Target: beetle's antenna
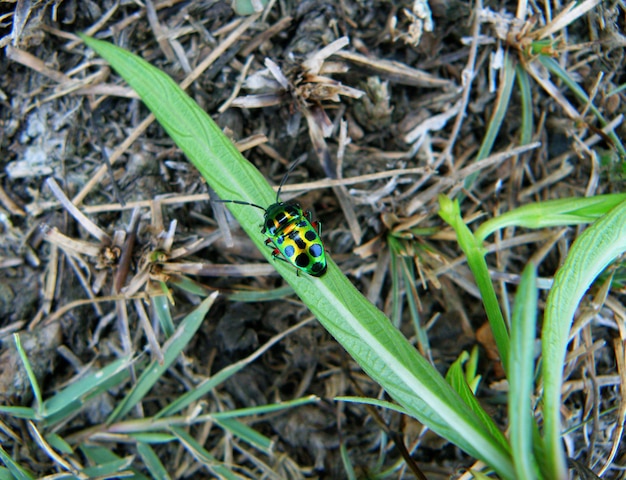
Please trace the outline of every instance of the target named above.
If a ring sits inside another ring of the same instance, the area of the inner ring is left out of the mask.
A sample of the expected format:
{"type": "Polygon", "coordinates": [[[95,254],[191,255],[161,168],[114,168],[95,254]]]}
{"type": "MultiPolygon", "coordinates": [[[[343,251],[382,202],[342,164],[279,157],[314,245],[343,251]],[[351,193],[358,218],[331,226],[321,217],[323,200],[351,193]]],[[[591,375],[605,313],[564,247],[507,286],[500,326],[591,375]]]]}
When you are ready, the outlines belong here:
{"type": "Polygon", "coordinates": [[[276,199],[276,203],[279,203],[279,199],[281,190],[285,183],[289,175],[292,173],[296,166],[300,164],[302,162],[301,161],[306,157],[302,156],[293,163],[283,177],[279,185],[279,187],[277,191],[276,199]]]}
{"type": "Polygon", "coordinates": [[[255,204],[248,202],[241,201],[235,200],[225,200],[218,199],[214,200],[210,200],[211,203],[232,203],[242,205],[251,206],[259,209],[262,210],[267,213],[267,211],[265,208],[255,204]]]}

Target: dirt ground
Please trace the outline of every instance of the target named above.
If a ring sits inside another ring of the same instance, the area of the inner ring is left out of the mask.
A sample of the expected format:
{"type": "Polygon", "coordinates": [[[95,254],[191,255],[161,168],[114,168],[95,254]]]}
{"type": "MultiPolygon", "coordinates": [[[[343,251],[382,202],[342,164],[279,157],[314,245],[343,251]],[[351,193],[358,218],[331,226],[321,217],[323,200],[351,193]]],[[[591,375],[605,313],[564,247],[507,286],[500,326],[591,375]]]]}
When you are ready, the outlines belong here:
{"type": "MultiPolygon", "coordinates": [[[[588,106],[553,76],[551,86],[532,79],[527,92],[516,82],[503,118],[492,117],[500,92],[503,52],[528,73],[539,53],[556,60],[592,99],[592,103],[623,139],[625,7],[620,1],[604,1],[547,36],[533,35],[548,23],[546,8],[531,2],[523,20],[514,20],[519,5],[513,2],[473,3],[457,0],[423,2],[362,0],[271,2],[260,15],[239,16],[226,1],[21,1],[0,3],[0,327],[0,404],[32,406],[33,394],[15,350],[12,334],[18,331],[46,399],[88,369],[103,367],[126,354],[150,351],[141,321],[154,322],[156,304],[149,299],[163,280],[186,279],[205,292],[223,292],[198,333],[141,405],[146,418],[221,369],[245,358],[274,337],[310,315],[230,218],[231,246],[208,200],[209,188],[127,85],[73,34],[80,31],[114,43],[146,59],[180,83],[191,78],[187,90],[272,184],[278,184],[293,161],[300,161],[288,178],[283,198],[295,198],[322,221],[325,246],[345,274],[417,344],[415,321],[427,332],[427,355],[443,374],[463,350],[480,347],[480,400],[504,430],[507,424],[504,376],[473,281],[453,236],[437,215],[438,194],[460,197],[465,221],[476,222],[534,201],[624,191],[624,160],[588,106]],[[72,204],[113,241],[109,245],[77,220],[72,204]],[[523,101],[530,101],[534,123],[530,138],[523,141],[523,101]],[[500,128],[484,156],[485,140],[496,122],[500,128]],[[541,52],[531,51],[539,37],[550,39],[541,52]],[[164,250],[171,256],[160,264],[153,255],[164,250]]],[[[359,478],[414,478],[411,470],[400,466],[403,448],[428,479],[457,477],[475,461],[401,414],[332,401],[338,395],[386,396],[313,319],[283,339],[197,404],[209,412],[226,411],[316,395],[321,401],[254,419],[247,424],[275,442],[270,456],[233,446],[222,429],[202,425],[188,430],[214,457],[240,466],[244,478],[346,478],[339,446],[345,447],[359,478]]],[[[537,260],[540,277],[551,278],[578,230],[510,231],[500,240],[512,244],[488,259],[503,298],[514,295],[516,279],[530,257],[537,260]]],[[[580,464],[593,465],[598,443],[609,442],[621,420],[599,416],[620,404],[619,378],[612,389],[573,390],[564,407],[569,426],[594,423],[594,432],[573,428],[570,453],[580,464]]],[[[58,464],[34,441],[26,421],[2,415],[0,442],[14,459],[40,477],[58,472],[58,464]]],[[[82,440],[105,425],[106,418],[132,386],[130,380],[111,390],[53,431],[61,438],[82,440]]],[[[592,365],[577,365],[568,375],[619,377],[611,343],[617,335],[614,324],[595,321],[585,341],[597,344],[592,365]]],[[[171,477],[211,478],[178,441],[153,446],[171,477]]],[[[169,307],[174,324],[197,305],[201,295],[173,287],[169,307]]],[[[125,458],[137,454],[132,445],[104,435],[87,439],[125,458]]],[[[613,462],[623,466],[626,452],[621,446],[613,462]]],[[[146,476],[140,455],[130,465],[146,476]]],[[[619,306],[623,288],[608,295],[619,306]]],[[[551,4],[553,16],[566,6],[551,4]]]]}

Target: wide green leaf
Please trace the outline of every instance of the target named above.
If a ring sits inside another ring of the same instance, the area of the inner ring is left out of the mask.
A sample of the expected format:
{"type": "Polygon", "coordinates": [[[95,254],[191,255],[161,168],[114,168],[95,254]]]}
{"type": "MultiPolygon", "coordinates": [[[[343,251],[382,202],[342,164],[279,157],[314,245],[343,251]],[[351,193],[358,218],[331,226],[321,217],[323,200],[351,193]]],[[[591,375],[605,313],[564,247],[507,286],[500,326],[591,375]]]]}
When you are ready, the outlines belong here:
{"type": "Polygon", "coordinates": [[[555,275],[553,287],[550,292],[546,304],[542,334],[542,347],[543,355],[542,366],[544,386],[544,429],[546,457],[551,464],[550,478],[566,478],[566,465],[561,438],[561,397],[562,377],[570,331],[575,312],[582,297],[595,279],[609,264],[626,251],[626,201],[623,201],[585,230],[572,245],[564,263],[555,275]]]}
{"type": "Polygon", "coordinates": [[[540,477],[533,452],[533,432],[535,427],[531,401],[533,392],[534,368],[534,345],[536,333],[537,303],[538,292],[536,284],[537,277],[534,264],[528,264],[524,270],[515,299],[512,318],[510,359],[508,377],[510,387],[508,400],[510,425],[509,433],[516,471],[519,478],[532,480],[540,477]]]}

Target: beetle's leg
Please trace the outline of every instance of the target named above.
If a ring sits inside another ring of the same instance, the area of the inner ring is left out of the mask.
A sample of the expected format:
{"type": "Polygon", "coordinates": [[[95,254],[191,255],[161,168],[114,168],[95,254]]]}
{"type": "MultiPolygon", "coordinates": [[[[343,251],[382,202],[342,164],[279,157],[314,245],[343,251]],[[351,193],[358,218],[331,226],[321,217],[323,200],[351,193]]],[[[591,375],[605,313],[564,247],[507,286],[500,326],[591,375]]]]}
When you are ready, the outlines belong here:
{"type": "Polygon", "coordinates": [[[273,243],[271,239],[267,238],[265,241],[265,245],[273,250],[272,253],[272,255],[274,258],[279,257],[280,253],[280,251],[273,243]]]}
{"type": "Polygon", "coordinates": [[[312,226],[316,229],[319,237],[321,238],[322,234],[322,223],[319,221],[314,221],[316,222],[312,222],[312,226]]]}
{"type": "Polygon", "coordinates": [[[318,235],[321,239],[322,231],[322,223],[319,221],[315,221],[311,222],[311,224],[316,230],[318,234],[318,235]]]}
{"type": "Polygon", "coordinates": [[[311,211],[308,210],[304,212],[305,217],[317,231],[319,237],[320,236],[321,238],[322,225],[320,221],[313,221],[312,219],[312,215],[311,211]]]}

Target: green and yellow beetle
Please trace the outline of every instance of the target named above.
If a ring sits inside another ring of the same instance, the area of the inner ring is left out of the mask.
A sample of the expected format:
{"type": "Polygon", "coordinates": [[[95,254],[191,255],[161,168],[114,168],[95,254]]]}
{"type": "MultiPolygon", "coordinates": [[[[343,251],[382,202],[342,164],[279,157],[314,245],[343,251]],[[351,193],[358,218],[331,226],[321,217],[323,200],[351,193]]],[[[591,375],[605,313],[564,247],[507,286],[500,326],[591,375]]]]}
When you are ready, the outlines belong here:
{"type": "Polygon", "coordinates": [[[232,203],[251,206],[264,211],[264,221],[261,233],[266,236],[265,244],[274,249],[271,255],[293,265],[298,271],[302,271],[310,275],[317,277],[324,275],[327,269],[327,262],[323,243],[321,239],[321,223],[312,220],[310,212],[303,210],[298,203],[284,203],[279,200],[281,190],[289,175],[299,162],[295,162],[282,179],[277,192],[275,204],[270,205],[267,209],[252,203],[235,200],[214,200],[220,203],[232,203]]]}

